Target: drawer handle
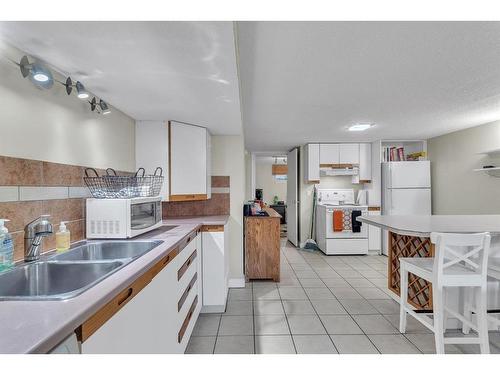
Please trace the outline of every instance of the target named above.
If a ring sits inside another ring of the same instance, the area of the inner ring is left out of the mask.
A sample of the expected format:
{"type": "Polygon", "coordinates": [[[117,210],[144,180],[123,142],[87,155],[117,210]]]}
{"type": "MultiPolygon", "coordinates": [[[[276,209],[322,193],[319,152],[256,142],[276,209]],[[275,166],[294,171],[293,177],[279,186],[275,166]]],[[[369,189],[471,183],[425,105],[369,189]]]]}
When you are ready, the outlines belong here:
{"type": "Polygon", "coordinates": [[[122,299],[118,301],[118,306],[122,305],[125,302],[132,296],[133,292],[133,288],[129,288],[127,292],[127,295],[122,299]]]}
{"type": "Polygon", "coordinates": [[[163,265],[166,265],[170,260],[170,255],[168,255],[165,259],[163,263],[163,265]]]}
{"type": "Polygon", "coordinates": [[[187,242],[189,243],[191,239],[191,237],[188,237],[187,242]]]}

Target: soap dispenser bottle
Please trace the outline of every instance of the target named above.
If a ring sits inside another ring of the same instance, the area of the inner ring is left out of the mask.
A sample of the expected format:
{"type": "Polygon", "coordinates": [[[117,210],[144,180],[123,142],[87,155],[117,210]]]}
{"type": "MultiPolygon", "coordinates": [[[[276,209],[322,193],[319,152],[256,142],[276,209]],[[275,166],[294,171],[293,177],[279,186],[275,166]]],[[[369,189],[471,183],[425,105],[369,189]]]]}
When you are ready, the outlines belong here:
{"type": "Polygon", "coordinates": [[[61,221],[58,232],[56,232],[56,251],[58,252],[62,252],[68,250],[70,247],[70,232],[67,228],[65,222],[61,221]]]}
{"type": "Polygon", "coordinates": [[[12,268],[14,263],[13,259],[14,249],[12,237],[9,233],[7,228],[5,226],[5,222],[11,221],[6,219],[0,219],[0,272],[12,268]]]}

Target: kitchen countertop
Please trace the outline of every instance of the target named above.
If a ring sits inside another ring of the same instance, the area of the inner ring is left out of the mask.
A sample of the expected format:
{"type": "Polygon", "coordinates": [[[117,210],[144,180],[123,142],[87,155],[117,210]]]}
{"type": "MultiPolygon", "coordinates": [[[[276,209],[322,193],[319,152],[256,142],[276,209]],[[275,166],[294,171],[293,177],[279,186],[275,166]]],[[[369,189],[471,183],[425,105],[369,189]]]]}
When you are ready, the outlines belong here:
{"type": "Polygon", "coordinates": [[[380,216],[369,216],[357,217],[358,221],[368,224],[400,234],[405,235],[412,235],[422,237],[430,237],[430,233],[435,232],[462,233],[489,232],[493,235],[500,235],[500,215],[406,215],[402,216],[392,215],[384,215],[380,216]]]}
{"type": "MultiPolygon", "coordinates": [[[[193,217],[163,221],[167,225],[177,225],[177,227],[166,232],[147,238],[149,240],[156,239],[164,241],[162,244],[135,260],[83,293],[71,299],[60,301],[0,301],[0,353],[46,353],[58,344],[120,292],[157,262],[170,251],[186,236],[203,225],[223,225],[228,221],[228,215],[221,216],[193,217]]],[[[141,236],[131,240],[141,240],[141,236]]]]}

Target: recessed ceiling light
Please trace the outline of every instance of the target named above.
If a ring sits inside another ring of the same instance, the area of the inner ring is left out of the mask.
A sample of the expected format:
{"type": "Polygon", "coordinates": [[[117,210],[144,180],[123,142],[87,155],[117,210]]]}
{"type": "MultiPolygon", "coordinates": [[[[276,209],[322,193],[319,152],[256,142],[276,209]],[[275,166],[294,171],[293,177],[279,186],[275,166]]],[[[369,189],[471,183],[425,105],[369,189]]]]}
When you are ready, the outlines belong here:
{"type": "Polygon", "coordinates": [[[348,130],[351,131],[363,131],[368,129],[372,127],[373,125],[374,124],[366,123],[359,123],[348,127],[348,130]]]}

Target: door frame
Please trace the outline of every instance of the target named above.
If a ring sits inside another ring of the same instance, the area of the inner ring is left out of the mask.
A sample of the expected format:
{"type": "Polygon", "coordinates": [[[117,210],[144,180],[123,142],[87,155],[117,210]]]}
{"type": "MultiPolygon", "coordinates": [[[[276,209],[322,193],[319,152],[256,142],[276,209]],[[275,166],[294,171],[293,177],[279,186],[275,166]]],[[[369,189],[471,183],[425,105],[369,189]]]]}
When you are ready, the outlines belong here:
{"type": "MultiPolygon", "coordinates": [[[[297,146],[289,150],[287,154],[288,173],[287,176],[287,202],[290,196],[288,189],[288,179],[290,175],[290,159],[289,154],[295,150],[296,150],[296,163],[295,168],[296,174],[296,187],[297,197],[295,207],[296,205],[296,227],[295,225],[297,236],[297,244],[293,243],[288,236],[289,230],[290,221],[287,216],[287,241],[291,242],[295,247],[300,247],[300,228],[301,230],[300,221],[300,177],[300,147],[297,146]]],[[[291,212],[287,206],[287,213],[291,212]]]]}

